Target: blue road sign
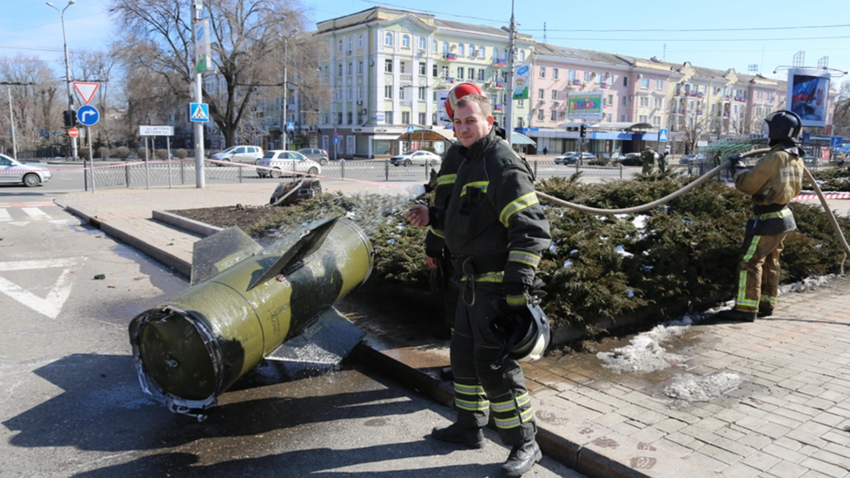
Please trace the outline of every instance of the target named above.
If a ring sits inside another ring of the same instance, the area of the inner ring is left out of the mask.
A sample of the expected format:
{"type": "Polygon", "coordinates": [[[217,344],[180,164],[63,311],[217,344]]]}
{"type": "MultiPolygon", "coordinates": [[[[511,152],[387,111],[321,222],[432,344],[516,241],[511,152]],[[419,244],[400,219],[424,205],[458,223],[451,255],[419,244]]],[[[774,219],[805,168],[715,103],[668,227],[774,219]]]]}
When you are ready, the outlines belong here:
{"type": "Polygon", "coordinates": [[[414,131],[414,127],[413,125],[409,125],[407,128],[407,132],[410,133],[412,133],[414,131]]]}
{"type": "Polygon", "coordinates": [[[291,122],[287,122],[286,125],[286,131],[291,132],[295,131],[294,130],[294,124],[291,122]]]}
{"type": "Polygon", "coordinates": [[[806,132],[804,132],[802,136],[802,144],[805,146],[809,145],[810,141],[810,133],[806,132]]]}
{"type": "Polygon", "coordinates": [[[93,106],[89,105],[85,105],[80,107],[76,115],[79,122],[83,125],[87,126],[91,126],[97,123],[99,119],[99,113],[97,109],[93,106]]]}
{"type": "Polygon", "coordinates": [[[337,144],[339,143],[339,137],[334,137],[334,143],[337,144]]]}
{"type": "Polygon", "coordinates": [[[658,141],[661,142],[667,142],[668,140],[668,130],[664,128],[663,128],[659,130],[658,137],[658,141]]]}
{"type": "Polygon", "coordinates": [[[209,122],[209,114],[208,105],[203,103],[190,103],[189,108],[189,118],[190,122],[209,122]]]}
{"type": "Polygon", "coordinates": [[[834,148],[838,148],[842,147],[843,143],[843,137],[836,136],[832,136],[830,139],[830,147],[834,148]]]}

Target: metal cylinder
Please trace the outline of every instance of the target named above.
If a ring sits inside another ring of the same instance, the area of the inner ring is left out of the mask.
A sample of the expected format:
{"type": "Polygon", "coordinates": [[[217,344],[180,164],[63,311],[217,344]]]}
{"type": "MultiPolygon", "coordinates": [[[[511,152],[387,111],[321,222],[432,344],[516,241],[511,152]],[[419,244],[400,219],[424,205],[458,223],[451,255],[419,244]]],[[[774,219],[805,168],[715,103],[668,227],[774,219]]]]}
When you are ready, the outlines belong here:
{"type": "Polygon", "coordinates": [[[185,413],[192,409],[204,409],[214,405],[219,395],[285,341],[297,335],[321,313],[331,307],[368,278],[373,266],[373,251],[370,241],[359,226],[343,219],[338,220],[319,248],[302,259],[282,275],[254,284],[299,238],[298,231],[206,280],[191,287],[161,306],[144,312],[133,319],[128,330],[142,388],[150,394],[151,385],[165,396],[171,411],[185,413]]]}

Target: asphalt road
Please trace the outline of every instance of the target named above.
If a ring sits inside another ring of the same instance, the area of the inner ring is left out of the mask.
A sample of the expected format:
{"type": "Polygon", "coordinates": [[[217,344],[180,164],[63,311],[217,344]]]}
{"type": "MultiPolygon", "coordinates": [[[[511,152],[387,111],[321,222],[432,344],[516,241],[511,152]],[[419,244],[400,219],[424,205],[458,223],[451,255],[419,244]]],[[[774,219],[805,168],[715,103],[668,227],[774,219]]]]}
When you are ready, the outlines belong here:
{"type": "MultiPolygon", "coordinates": [[[[149,477],[154,476],[310,476],[475,477],[496,476],[509,450],[500,445],[495,432],[487,430],[488,443],[483,450],[463,450],[427,437],[432,427],[449,425],[454,412],[359,364],[347,363],[333,373],[287,381],[274,363],[264,362],[225,393],[203,422],[167,411],[163,404],[141,391],[132,358],[126,326],[134,316],[188,287],[187,283],[144,255],[109,238],[52,204],[50,198],[63,188],[0,187],[0,441],[0,477],[39,476],[149,477]]],[[[547,458],[527,476],[580,478],[578,474],[547,458]]]]}

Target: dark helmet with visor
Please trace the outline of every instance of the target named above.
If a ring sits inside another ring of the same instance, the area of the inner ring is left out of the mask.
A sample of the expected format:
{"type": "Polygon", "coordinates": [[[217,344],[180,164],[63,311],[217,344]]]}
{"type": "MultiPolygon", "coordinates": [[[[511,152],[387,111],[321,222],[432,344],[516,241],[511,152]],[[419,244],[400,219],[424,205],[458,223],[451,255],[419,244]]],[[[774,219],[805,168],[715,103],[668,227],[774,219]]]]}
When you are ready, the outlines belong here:
{"type": "Polygon", "coordinates": [[[796,143],[797,138],[800,134],[802,126],[802,120],[796,113],[786,110],[779,110],[768,115],[764,120],[764,132],[769,139],[777,142],[781,142],[790,140],[796,143]]]}
{"type": "Polygon", "coordinates": [[[495,370],[501,367],[504,358],[509,357],[519,362],[532,362],[540,359],[543,355],[551,340],[550,326],[548,320],[539,304],[539,300],[530,300],[526,306],[516,311],[511,311],[505,315],[501,315],[490,322],[490,330],[493,335],[502,346],[502,350],[498,358],[490,367],[495,370]]]}

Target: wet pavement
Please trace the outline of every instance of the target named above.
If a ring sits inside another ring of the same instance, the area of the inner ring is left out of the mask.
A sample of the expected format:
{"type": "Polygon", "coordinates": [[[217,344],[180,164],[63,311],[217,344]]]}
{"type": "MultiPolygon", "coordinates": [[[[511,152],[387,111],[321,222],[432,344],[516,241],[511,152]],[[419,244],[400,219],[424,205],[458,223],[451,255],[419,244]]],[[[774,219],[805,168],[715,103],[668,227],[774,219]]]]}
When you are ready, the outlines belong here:
{"type": "MultiPolygon", "coordinates": [[[[782,294],[773,317],[751,323],[684,322],[620,338],[585,343],[584,352],[553,350],[543,360],[523,366],[541,430],[537,438],[546,455],[590,477],[644,476],[651,477],[714,476],[782,478],[850,477],[850,300],[850,280],[845,275],[812,290],[782,294]]],[[[192,237],[169,236],[169,245],[161,245],[149,218],[153,209],[172,210],[235,204],[265,204],[268,193],[251,190],[251,185],[230,185],[199,189],[158,191],[127,190],[69,194],[55,201],[76,214],[107,226],[104,230],[157,258],[163,257],[178,265],[191,255],[192,237]]],[[[448,363],[448,342],[434,339],[431,324],[378,315],[352,304],[343,311],[369,334],[355,351],[358,358],[446,404],[452,403],[451,384],[440,380],[439,370],[448,363]]],[[[358,186],[328,182],[325,189],[353,193],[358,186]]]]}

